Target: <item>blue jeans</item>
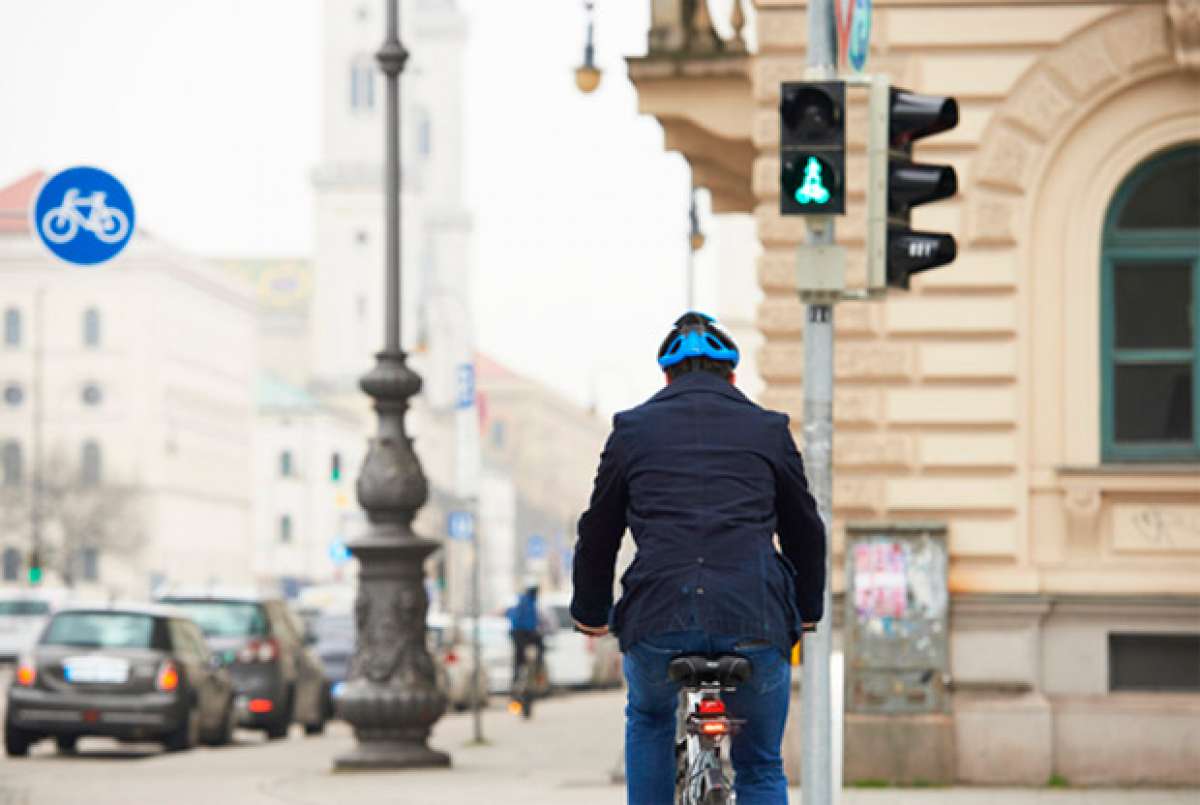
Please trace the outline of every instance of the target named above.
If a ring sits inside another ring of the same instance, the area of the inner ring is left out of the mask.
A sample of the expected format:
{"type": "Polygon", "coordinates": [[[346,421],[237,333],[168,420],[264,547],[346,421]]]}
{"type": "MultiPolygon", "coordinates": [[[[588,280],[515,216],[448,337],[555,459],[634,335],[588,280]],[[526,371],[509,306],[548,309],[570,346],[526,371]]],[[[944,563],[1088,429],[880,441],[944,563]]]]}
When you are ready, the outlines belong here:
{"type": "Polygon", "coordinates": [[[628,694],[625,750],[628,805],[671,805],[674,800],[675,772],[674,745],[679,686],[666,678],[669,660],[682,653],[718,653],[735,651],[751,660],[754,676],[735,692],[724,696],[730,716],[747,721],[732,739],[732,756],[738,805],[787,805],[787,782],[783,772],[781,746],[790,695],[790,668],[787,660],[776,647],[763,643],[752,643],[733,637],[709,635],[702,631],[685,631],[659,635],[639,642],[625,651],[624,670],[628,685],[628,694]]]}

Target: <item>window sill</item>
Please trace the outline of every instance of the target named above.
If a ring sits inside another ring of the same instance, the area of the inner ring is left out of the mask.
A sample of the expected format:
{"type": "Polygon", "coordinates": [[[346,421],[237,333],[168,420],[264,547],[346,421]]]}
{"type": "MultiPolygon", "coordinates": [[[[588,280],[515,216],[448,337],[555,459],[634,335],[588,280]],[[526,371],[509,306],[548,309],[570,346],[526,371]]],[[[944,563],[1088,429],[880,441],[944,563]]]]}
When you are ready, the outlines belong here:
{"type": "Polygon", "coordinates": [[[1055,467],[1055,472],[1061,476],[1101,476],[1124,475],[1159,476],[1200,475],[1200,462],[1192,461],[1174,463],[1125,461],[1126,462],[1108,462],[1096,465],[1062,465],[1055,467]]]}

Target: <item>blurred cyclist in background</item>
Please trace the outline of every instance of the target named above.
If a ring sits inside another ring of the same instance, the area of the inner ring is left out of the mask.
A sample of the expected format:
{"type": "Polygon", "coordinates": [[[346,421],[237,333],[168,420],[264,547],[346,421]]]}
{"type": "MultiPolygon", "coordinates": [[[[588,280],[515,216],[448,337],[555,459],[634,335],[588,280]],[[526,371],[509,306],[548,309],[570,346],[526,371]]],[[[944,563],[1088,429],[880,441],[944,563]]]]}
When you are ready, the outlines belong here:
{"type": "Polygon", "coordinates": [[[538,587],[536,580],[526,579],[526,590],[520,595],[515,605],[507,610],[507,614],[510,624],[510,633],[513,643],[514,656],[513,667],[513,685],[515,686],[521,668],[525,661],[525,647],[532,644],[536,647],[536,667],[541,667],[544,657],[543,629],[537,603],[538,587]]]}
{"type": "Polygon", "coordinates": [[[767,411],[752,403],[733,386],[739,355],[735,342],[705,314],[690,311],[678,319],[659,349],[658,362],[668,385],[641,406],[616,415],[600,463],[589,508],[581,518],[575,555],[572,615],[579,629],[594,636],[614,631],[620,639],[627,682],[626,771],[629,804],[670,805],[674,798],[676,709],[679,686],[666,677],[669,660],[682,653],[739,653],[752,661],[753,677],[726,698],[731,716],[747,721],[731,743],[738,805],[779,805],[787,802],[787,783],[782,769],[781,746],[790,690],[789,652],[803,630],[822,618],[825,577],[825,532],[785,415],[767,411]],[[637,545],[636,557],[622,580],[623,594],[614,610],[612,603],[615,562],[622,537],[628,527],[637,545]]]}

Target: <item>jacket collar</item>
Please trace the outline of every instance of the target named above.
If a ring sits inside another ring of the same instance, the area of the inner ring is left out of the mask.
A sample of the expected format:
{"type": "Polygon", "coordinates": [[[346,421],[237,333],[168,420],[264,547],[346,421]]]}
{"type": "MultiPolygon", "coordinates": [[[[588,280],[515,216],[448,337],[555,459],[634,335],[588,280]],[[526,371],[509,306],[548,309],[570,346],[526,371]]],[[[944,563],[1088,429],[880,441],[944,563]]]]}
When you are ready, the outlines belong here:
{"type": "Polygon", "coordinates": [[[750,404],[749,400],[730,382],[710,372],[700,370],[696,370],[683,375],[673,381],[658,392],[651,398],[650,402],[669,399],[682,394],[703,392],[719,394],[738,401],[750,404]]]}

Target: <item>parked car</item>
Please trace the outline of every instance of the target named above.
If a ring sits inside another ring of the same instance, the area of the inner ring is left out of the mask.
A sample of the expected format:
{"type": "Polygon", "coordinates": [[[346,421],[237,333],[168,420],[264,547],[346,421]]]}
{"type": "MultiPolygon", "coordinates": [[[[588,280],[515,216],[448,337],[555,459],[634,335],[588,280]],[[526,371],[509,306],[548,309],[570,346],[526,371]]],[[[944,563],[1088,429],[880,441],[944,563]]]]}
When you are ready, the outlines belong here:
{"type": "Polygon", "coordinates": [[[33,742],[54,737],[60,752],[73,752],[80,736],[99,735],[123,739],[161,741],[169,751],[187,750],[199,741],[221,745],[231,740],[236,720],[232,679],[210,652],[198,627],[180,612],[160,607],[138,605],[128,606],[65,608],[53,615],[34,646],[21,658],[8,691],[5,724],[5,753],[12,758],[26,756],[33,742]]]}
{"type": "Polygon", "coordinates": [[[309,639],[321,663],[325,683],[324,704],[327,718],[334,718],[333,695],[345,681],[349,672],[349,665],[355,650],[355,624],[353,613],[338,611],[311,611],[303,614],[309,639]]]}
{"type": "Polygon", "coordinates": [[[33,589],[0,595],[0,663],[13,663],[34,643],[53,611],[66,600],[66,591],[51,589],[33,589]]]}
{"type": "Polygon", "coordinates": [[[575,631],[574,623],[569,611],[570,595],[548,594],[540,602],[547,613],[550,626],[545,637],[547,670],[552,684],[556,686],[577,688],[592,687],[611,687],[619,685],[622,679],[621,658],[616,638],[610,636],[594,637],[575,631]]]}
{"type": "Polygon", "coordinates": [[[429,650],[440,670],[440,681],[445,691],[449,705],[458,710],[468,709],[476,703],[487,704],[488,690],[486,671],[476,680],[473,645],[469,622],[459,620],[456,624],[453,616],[432,610],[427,617],[427,630],[429,650]]]}
{"type": "Polygon", "coordinates": [[[323,732],[328,716],[328,695],[321,660],[306,642],[306,631],[299,617],[290,611],[282,599],[256,595],[213,593],[194,594],[174,593],[162,596],[160,600],[180,609],[196,621],[211,647],[230,672],[237,695],[238,723],[245,727],[264,730],[270,739],[284,738],[293,722],[303,724],[306,734],[313,735],[323,732]]]}

